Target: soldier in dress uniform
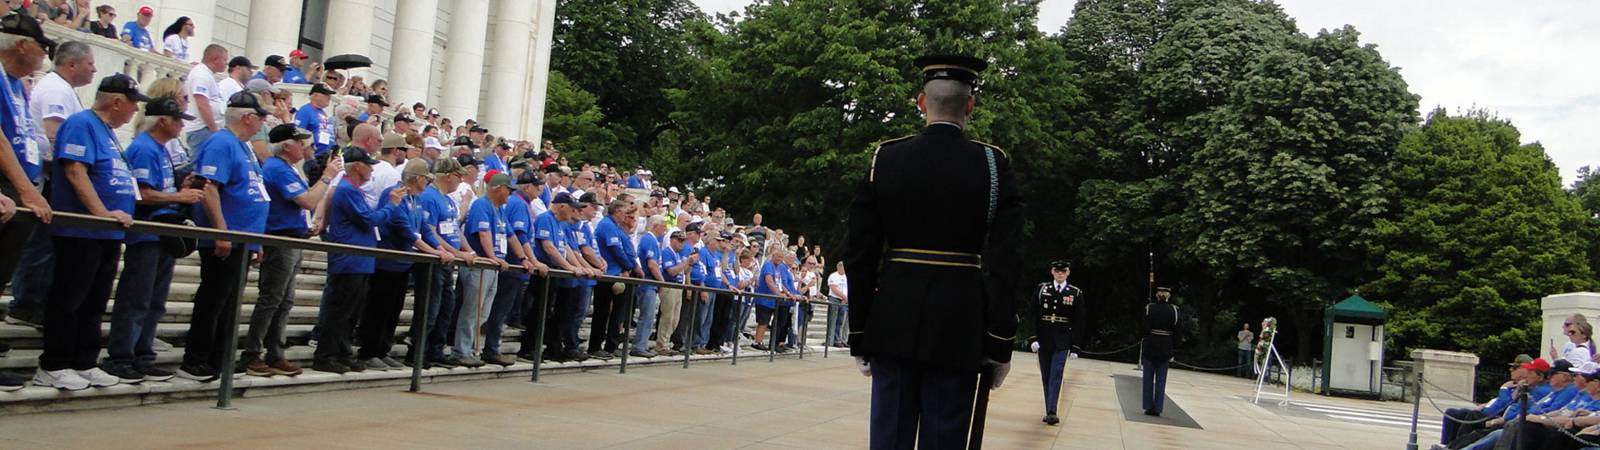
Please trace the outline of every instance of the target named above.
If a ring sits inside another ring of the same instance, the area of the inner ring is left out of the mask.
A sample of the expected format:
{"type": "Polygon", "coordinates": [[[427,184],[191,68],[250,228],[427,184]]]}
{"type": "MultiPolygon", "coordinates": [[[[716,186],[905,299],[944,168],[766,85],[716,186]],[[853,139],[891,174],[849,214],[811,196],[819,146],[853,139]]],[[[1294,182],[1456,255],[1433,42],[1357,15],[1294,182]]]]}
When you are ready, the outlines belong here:
{"type": "Polygon", "coordinates": [[[928,122],[921,133],[880,143],[867,173],[862,176],[850,208],[845,265],[850,275],[849,346],[863,375],[872,377],[870,444],[873,449],[964,448],[973,422],[975,387],[981,369],[992,375],[992,387],[1000,386],[1009,368],[1016,325],[1016,301],[1008,292],[1015,285],[1020,266],[1018,247],[1024,207],[1009,159],[1000,148],[970,139],[964,132],[976,103],[972,92],[987,62],[970,56],[939,55],[917,58],[925,83],[916,103],[928,122]]]}
{"type": "Polygon", "coordinates": [[[1173,349],[1182,316],[1177,306],[1169,303],[1170,289],[1166,287],[1157,287],[1156,292],[1156,301],[1146,304],[1144,326],[1147,331],[1142,341],[1141,365],[1142,369],[1142,395],[1144,414],[1151,416],[1160,416],[1164,405],[1164,395],[1169,364],[1173,357],[1173,349]]]}
{"type": "Polygon", "coordinates": [[[1059,423],[1056,411],[1066,361],[1080,329],[1084,326],[1084,306],[1081,289],[1066,282],[1070,273],[1070,263],[1063,261],[1053,261],[1050,266],[1052,281],[1041,283],[1036,287],[1034,300],[1031,304],[1030,312],[1035,322],[1035,336],[1030,338],[1032,350],[1037,353],[1044,390],[1045,415],[1042,421],[1050,426],[1059,423]]]}

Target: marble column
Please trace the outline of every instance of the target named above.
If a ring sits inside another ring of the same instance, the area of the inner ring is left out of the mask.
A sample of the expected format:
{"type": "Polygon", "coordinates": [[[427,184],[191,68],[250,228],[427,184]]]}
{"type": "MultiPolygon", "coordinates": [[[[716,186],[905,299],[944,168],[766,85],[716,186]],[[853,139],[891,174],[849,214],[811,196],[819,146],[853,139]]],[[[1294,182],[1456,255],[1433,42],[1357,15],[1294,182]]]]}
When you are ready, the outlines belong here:
{"type": "Polygon", "coordinates": [[[445,51],[446,65],[440,112],[456,124],[461,124],[470,118],[477,118],[484,57],[484,48],[489,11],[489,0],[453,0],[451,15],[451,24],[445,51]]]}
{"type": "Polygon", "coordinates": [[[543,140],[542,129],[546,103],[551,50],[553,42],[554,22],[558,0],[538,0],[537,24],[536,24],[532,66],[527,74],[528,80],[527,104],[523,128],[524,138],[538,143],[543,140]]]}
{"type": "Polygon", "coordinates": [[[396,13],[389,69],[389,82],[390,100],[409,104],[417,102],[426,102],[431,74],[431,64],[421,56],[432,55],[438,0],[406,0],[396,13]],[[414,55],[418,59],[409,59],[414,55]]]}
{"type": "Polygon", "coordinates": [[[371,56],[372,51],[372,38],[374,19],[374,12],[377,7],[374,0],[330,0],[328,9],[323,58],[344,54],[355,54],[371,56]]]}
{"type": "Polygon", "coordinates": [[[493,47],[496,51],[496,58],[487,66],[488,92],[483,117],[479,118],[489,130],[497,136],[519,138],[523,137],[522,121],[523,105],[528,101],[526,77],[530,63],[528,57],[533,38],[534,2],[523,0],[500,0],[495,5],[493,47]]]}
{"type": "Polygon", "coordinates": [[[244,54],[256,64],[261,65],[269,55],[279,55],[287,58],[290,51],[298,47],[302,4],[301,0],[252,0],[244,54]]]}

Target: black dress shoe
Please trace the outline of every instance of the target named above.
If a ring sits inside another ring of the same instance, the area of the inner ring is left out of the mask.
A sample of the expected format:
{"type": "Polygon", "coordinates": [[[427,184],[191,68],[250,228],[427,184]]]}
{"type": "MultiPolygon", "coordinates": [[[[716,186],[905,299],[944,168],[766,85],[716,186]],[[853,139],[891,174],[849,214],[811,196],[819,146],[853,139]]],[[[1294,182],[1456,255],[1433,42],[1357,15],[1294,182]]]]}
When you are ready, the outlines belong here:
{"type": "Polygon", "coordinates": [[[1147,410],[1145,412],[1144,410],[1144,415],[1150,416],[1154,416],[1158,417],[1161,415],[1155,411],[1147,410]]]}
{"type": "Polygon", "coordinates": [[[1052,426],[1056,425],[1060,422],[1058,418],[1055,414],[1047,414],[1042,421],[1047,424],[1052,426]]]}

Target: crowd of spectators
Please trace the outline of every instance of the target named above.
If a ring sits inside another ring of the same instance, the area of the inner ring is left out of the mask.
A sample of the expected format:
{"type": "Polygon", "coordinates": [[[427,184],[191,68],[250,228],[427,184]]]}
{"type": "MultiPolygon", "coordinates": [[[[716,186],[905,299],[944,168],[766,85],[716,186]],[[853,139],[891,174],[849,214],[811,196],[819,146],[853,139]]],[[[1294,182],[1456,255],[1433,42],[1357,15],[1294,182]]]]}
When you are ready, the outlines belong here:
{"type": "MultiPolygon", "coordinates": [[[[847,302],[842,265],[827,277],[821,247],[764,224],[759,213],[744,225],[689,187],[664,184],[642,166],[629,170],[564,154],[550,141],[535,143],[496,136],[469,117],[458,127],[425,104],[390,102],[382,79],[367,85],[332,70],[310,87],[309,101],[297,106],[279,84],[300,81],[305,54],[268,55],[261,66],[218,45],[206,46],[185,79],[160,79],[141,92],[136,81],[120,73],[102,78],[91,105],[81,105],[72,90],[94,80],[93,54],[83,42],[52,42],[32,15],[14,12],[0,20],[0,58],[5,74],[0,100],[0,241],[0,288],[13,287],[6,321],[41,328],[45,343],[32,384],[70,390],[182,378],[206,383],[225,375],[294,376],[304,371],[285,354],[286,330],[304,257],[299,249],[51,225],[53,210],[107,217],[126,225],[141,220],[412,252],[440,261],[426,265],[340,253],[328,254],[327,275],[312,336],[312,370],[338,373],[403,367],[391,354],[405,297],[426,285],[426,317],[413,317],[411,327],[427,326],[425,342],[411,342],[430,367],[509,365],[534,358],[534,330],[543,328],[544,359],[555,362],[729,351],[743,344],[754,350],[786,352],[801,344],[800,328],[814,312],[806,298],[847,302]],[[180,365],[175,372],[156,365],[156,355],[171,346],[156,339],[177,260],[198,252],[200,275],[180,365]],[[227,318],[238,313],[242,263],[260,273],[243,349],[228,340],[227,318]],[[773,295],[783,300],[599,281],[599,274],[773,295]],[[100,360],[102,315],[115,294],[106,359],[100,360]],[[501,351],[506,327],[522,328],[518,352],[501,351]],[[139,130],[131,142],[120,142],[113,130],[130,122],[139,130]],[[53,54],[53,71],[37,77],[46,54],[53,54]],[[223,367],[224,354],[242,351],[235,367],[223,367]],[[38,220],[17,220],[17,206],[27,207],[38,220]],[[635,324],[632,342],[622,342],[625,322],[635,324]],[[578,332],[587,316],[591,331],[585,343],[578,332]],[[549,276],[550,269],[576,273],[578,278],[549,276]],[[547,288],[551,299],[542,309],[538,300],[547,288]]],[[[165,51],[183,58],[193,23],[181,19],[165,32],[165,51]]],[[[0,374],[0,390],[17,390],[31,381],[0,374]]],[[[103,30],[116,13],[105,9],[86,29],[103,30]]],[[[148,36],[126,31],[120,38],[146,49],[148,36]]],[[[834,331],[824,344],[844,347],[843,331],[834,331]]],[[[136,29],[147,25],[150,11],[142,7],[136,29]]],[[[844,329],[842,309],[831,325],[844,329]]]]}
{"type": "Polygon", "coordinates": [[[1447,410],[1443,419],[1441,440],[1433,449],[1460,449],[1483,450],[1499,448],[1566,450],[1595,447],[1600,443],[1600,365],[1592,335],[1593,327],[1582,314],[1575,314],[1565,319],[1562,328],[1568,340],[1559,350],[1552,344],[1548,358],[1536,358],[1520,354],[1510,365],[1510,379],[1500,387],[1497,397],[1483,404],[1447,410]]]}

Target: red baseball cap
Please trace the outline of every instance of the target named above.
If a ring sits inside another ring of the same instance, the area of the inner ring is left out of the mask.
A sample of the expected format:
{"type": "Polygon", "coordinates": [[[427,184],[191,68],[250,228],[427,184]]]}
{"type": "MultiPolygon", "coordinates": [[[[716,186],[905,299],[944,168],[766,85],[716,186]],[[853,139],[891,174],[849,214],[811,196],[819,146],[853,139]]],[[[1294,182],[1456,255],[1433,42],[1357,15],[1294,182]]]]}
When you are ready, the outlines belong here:
{"type": "Polygon", "coordinates": [[[290,52],[289,56],[292,58],[307,58],[307,56],[301,49],[295,49],[290,52]]]}
{"type": "Polygon", "coordinates": [[[485,172],[483,180],[486,184],[492,178],[496,175],[501,173],[499,169],[495,169],[485,172]]]}
{"type": "Polygon", "coordinates": [[[141,6],[138,10],[138,14],[142,16],[149,16],[153,15],[153,9],[149,6],[141,6]]]}
{"type": "Polygon", "coordinates": [[[1532,370],[1543,373],[1544,372],[1548,372],[1551,368],[1550,364],[1543,358],[1539,358],[1527,363],[1526,363],[1521,366],[1523,369],[1532,370]]]}

